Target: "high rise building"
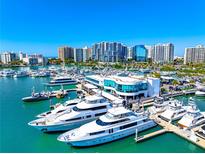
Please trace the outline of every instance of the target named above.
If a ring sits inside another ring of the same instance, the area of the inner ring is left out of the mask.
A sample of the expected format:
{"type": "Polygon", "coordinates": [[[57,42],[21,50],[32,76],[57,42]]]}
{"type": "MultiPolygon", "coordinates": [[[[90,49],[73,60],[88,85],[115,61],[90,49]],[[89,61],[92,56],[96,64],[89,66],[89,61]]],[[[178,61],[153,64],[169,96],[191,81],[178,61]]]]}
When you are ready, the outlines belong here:
{"type": "Polygon", "coordinates": [[[19,60],[24,60],[22,59],[28,57],[26,56],[28,55],[22,52],[20,52],[19,55],[19,60]]]}
{"type": "Polygon", "coordinates": [[[1,61],[3,64],[7,64],[12,61],[17,60],[17,54],[12,52],[5,52],[1,54],[1,61]]]}
{"type": "Polygon", "coordinates": [[[62,60],[63,61],[66,59],[74,59],[74,49],[71,47],[66,46],[58,48],[58,58],[62,60]]]}
{"type": "Polygon", "coordinates": [[[87,47],[87,46],[83,48],[83,62],[85,62],[92,59],[92,49],[87,47]]]}
{"type": "Polygon", "coordinates": [[[198,45],[198,46],[190,48],[185,48],[184,60],[184,64],[193,63],[205,63],[205,47],[202,45],[198,45]]]}
{"type": "Polygon", "coordinates": [[[148,52],[147,47],[146,49],[144,45],[137,45],[133,47],[132,48],[132,59],[138,62],[146,62],[148,57],[148,52]]]}
{"type": "Polygon", "coordinates": [[[153,62],[158,63],[168,63],[173,62],[174,56],[174,45],[170,43],[166,43],[168,44],[158,44],[153,46],[151,53],[151,55],[153,62]]]}
{"type": "Polygon", "coordinates": [[[121,43],[113,42],[99,42],[101,43],[97,43],[92,46],[92,58],[95,60],[102,62],[117,62],[127,60],[128,50],[128,48],[121,43]]]}
{"type": "Polygon", "coordinates": [[[148,51],[147,58],[151,58],[152,52],[152,48],[154,48],[150,45],[145,45],[145,47],[147,50],[148,51]]]}
{"type": "Polygon", "coordinates": [[[77,62],[82,62],[83,60],[83,49],[81,48],[74,48],[74,61],[77,62]]]}

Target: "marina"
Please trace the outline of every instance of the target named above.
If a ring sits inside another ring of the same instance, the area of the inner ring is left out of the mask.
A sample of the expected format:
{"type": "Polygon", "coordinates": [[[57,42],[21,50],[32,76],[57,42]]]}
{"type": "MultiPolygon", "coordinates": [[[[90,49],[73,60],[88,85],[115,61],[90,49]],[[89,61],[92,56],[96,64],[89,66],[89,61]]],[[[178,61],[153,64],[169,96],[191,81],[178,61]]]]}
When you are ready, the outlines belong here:
{"type": "MultiPolygon", "coordinates": [[[[59,119],[62,119],[64,115],[67,121],[66,111],[73,110],[73,107],[83,100],[90,97],[90,98],[95,99],[94,95],[98,95],[107,100],[113,105],[122,105],[130,109],[137,114],[148,114],[147,112],[143,113],[143,110],[146,110],[155,105],[154,101],[156,100],[156,97],[143,97],[139,100],[140,99],[131,99],[128,101],[123,102],[123,98],[107,91],[101,90],[98,86],[91,83],[83,81],[81,75],[81,80],[78,84],[70,85],[59,85],[58,87],[54,86],[50,92],[55,92],[62,91],[58,89],[63,89],[67,92],[66,96],[59,99],[54,94],[49,97],[49,100],[45,100],[33,103],[26,103],[21,106],[21,98],[26,94],[29,95],[29,91],[31,91],[31,87],[35,86],[35,90],[41,92],[45,90],[45,83],[51,80],[49,77],[43,78],[36,78],[24,77],[16,79],[10,78],[1,78],[1,82],[2,86],[7,86],[4,84],[11,84],[17,86],[22,83],[27,83],[27,88],[22,89],[11,93],[18,93],[15,99],[20,101],[20,102],[16,102],[17,108],[21,108],[27,112],[27,117],[23,116],[23,114],[21,118],[27,119],[21,124],[25,132],[31,132],[35,134],[36,141],[41,137],[45,139],[49,142],[53,144],[53,147],[61,147],[60,151],[64,151],[71,152],[71,151],[80,152],[81,149],[74,147],[77,145],[75,143],[73,148],[71,145],[63,144],[57,140],[63,141],[59,138],[64,132],[58,132],[50,134],[44,134],[46,128],[42,128],[43,132],[38,131],[30,127],[29,125],[33,125],[31,121],[35,119],[35,117],[42,118],[59,116],[59,119]],[[33,83],[29,85],[27,82],[33,83]],[[84,95],[85,98],[81,97],[84,95]],[[71,106],[69,107],[69,103],[71,106]]],[[[89,147],[83,150],[89,152],[97,152],[101,149],[107,147],[108,151],[110,146],[114,146],[121,143],[121,146],[130,146],[133,148],[123,149],[127,152],[139,152],[144,149],[144,150],[150,152],[144,146],[158,146],[157,143],[152,142],[152,140],[162,142],[163,138],[173,138],[173,140],[178,140],[181,144],[182,147],[184,143],[185,151],[190,152],[199,152],[204,150],[204,141],[197,135],[197,141],[192,138],[187,137],[187,133],[190,137],[191,133],[188,134],[187,131],[183,131],[175,125],[172,124],[163,120],[158,117],[161,113],[155,113],[157,114],[152,114],[148,117],[152,120],[158,125],[157,128],[160,126],[160,130],[156,129],[155,127],[141,132],[139,130],[137,133],[137,138],[133,137],[137,129],[133,129],[129,133],[128,137],[124,138],[123,136],[113,136],[116,141],[110,142],[114,139],[104,139],[104,141],[98,140],[100,144],[96,146],[89,147]],[[187,144],[188,145],[195,148],[193,149],[187,148],[187,144]],[[134,138],[138,143],[137,145],[133,140],[134,138]],[[171,135],[175,134],[179,136],[179,138],[176,136],[171,135]],[[145,140],[147,142],[141,142],[145,140]],[[152,133],[148,132],[152,131],[152,133]],[[154,138],[150,140],[150,138],[154,138]]],[[[204,101],[203,96],[202,98],[194,97],[194,100],[196,100],[197,105],[202,111],[205,110],[204,101]]],[[[175,97],[180,101],[185,101],[188,106],[188,98],[190,97],[190,93],[189,95],[182,95],[175,97]],[[187,101],[184,100],[186,98],[187,101]]],[[[80,126],[84,127],[85,123],[80,123],[80,125],[76,125],[75,128],[80,126]]],[[[199,134],[199,126],[193,130],[199,134]]],[[[159,150],[166,152],[166,149],[169,149],[165,143],[164,150],[159,150]]],[[[53,127],[51,130],[59,131],[59,127],[57,129],[53,127]]],[[[8,106],[10,104],[4,103],[0,105],[8,106]]],[[[136,81],[137,85],[139,79],[130,79],[136,81]]],[[[156,148],[151,151],[159,152],[156,148]]],[[[86,122],[87,123],[90,122],[91,124],[94,119],[86,122]]],[[[52,119],[51,118],[47,124],[51,123],[52,119]]],[[[6,133],[5,127],[1,128],[6,133]]],[[[181,147],[177,152],[182,152],[181,147]]],[[[62,128],[62,129],[66,128],[66,131],[69,130],[67,127],[62,128]]],[[[8,102],[8,100],[3,100],[3,102],[8,102]]],[[[80,146],[88,146],[86,145],[80,144],[80,146]]],[[[176,146],[171,144],[172,148],[176,146]]],[[[50,150],[46,149],[44,150],[48,152],[50,150]]],[[[169,95],[170,98],[175,96],[169,95]]],[[[71,76],[75,76],[78,74],[74,74],[71,76]]],[[[125,79],[120,77],[121,80],[125,79]]],[[[99,116],[103,116],[101,113],[99,116]]],[[[16,131],[20,131],[18,128],[16,131]]],[[[52,151],[56,151],[53,148],[52,151]]],[[[118,149],[112,149],[114,151],[118,149]]],[[[117,152],[123,152],[121,150],[117,152]]],[[[8,114],[3,112],[1,113],[8,114]]],[[[162,98],[162,100],[166,97],[162,98]]],[[[84,114],[80,114],[81,116],[84,114]]]]}

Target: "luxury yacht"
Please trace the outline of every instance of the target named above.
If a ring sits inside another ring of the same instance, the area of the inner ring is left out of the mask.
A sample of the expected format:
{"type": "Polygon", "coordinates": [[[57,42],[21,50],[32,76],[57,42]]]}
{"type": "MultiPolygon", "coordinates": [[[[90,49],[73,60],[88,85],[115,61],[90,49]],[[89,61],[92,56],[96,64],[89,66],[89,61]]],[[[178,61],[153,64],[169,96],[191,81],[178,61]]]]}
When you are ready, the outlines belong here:
{"type": "Polygon", "coordinates": [[[157,98],[159,99],[155,99],[152,107],[148,108],[150,112],[154,114],[164,112],[167,108],[168,105],[170,101],[164,101],[164,99],[162,98],[157,98]]]}
{"type": "Polygon", "coordinates": [[[100,96],[92,95],[94,96],[89,96],[85,97],[85,100],[77,104],[76,106],[69,110],[67,110],[62,114],[54,116],[50,116],[48,117],[42,118],[32,121],[28,123],[29,125],[34,127],[43,132],[62,131],[64,131],[76,128],[88,122],[92,121],[96,119],[100,116],[106,113],[109,108],[111,108],[111,104],[107,100],[100,96]]]}
{"type": "Polygon", "coordinates": [[[192,128],[200,125],[205,124],[205,112],[200,112],[200,110],[199,110],[194,102],[190,102],[190,101],[194,101],[192,100],[189,101],[189,106],[187,108],[187,113],[183,116],[181,120],[178,121],[178,125],[183,128],[192,128]]]}
{"type": "Polygon", "coordinates": [[[171,121],[169,120],[173,121],[181,119],[186,113],[186,107],[188,106],[183,106],[182,102],[179,101],[174,99],[174,100],[169,101],[169,103],[167,108],[164,112],[163,111],[159,117],[167,121],[171,121]]]}
{"type": "Polygon", "coordinates": [[[74,80],[70,77],[64,76],[59,76],[54,78],[53,77],[53,81],[52,79],[48,84],[49,85],[66,85],[73,84],[77,84],[76,80],[74,80]]]}
{"type": "Polygon", "coordinates": [[[67,101],[63,104],[58,103],[53,106],[52,105],[52,110],[44,112],[36,116],[39,118],[48,117],[50,116],[64,113],[66,110],[71,109],[75,106],[80,102],[81,102],[81,99],[79,98],[75,98],[77,99],[69,100],[67,101]]]}
{"type": "Polygon", "coordinates": [[[104,143],[109,142],[135,134],[136,130],[141,131],[148,129],[157,125],[156,124],[153,120],[148,119],[148,115],[139,115],[123,107],[114,107],[110,109],[109,109],[107,114],[100,116],[98,119],[84,125],[76,129],[67,132],[63,134],[58,137],[58,140],[66,143],[70,143],[73,146],[92,146],[104,143]]]}

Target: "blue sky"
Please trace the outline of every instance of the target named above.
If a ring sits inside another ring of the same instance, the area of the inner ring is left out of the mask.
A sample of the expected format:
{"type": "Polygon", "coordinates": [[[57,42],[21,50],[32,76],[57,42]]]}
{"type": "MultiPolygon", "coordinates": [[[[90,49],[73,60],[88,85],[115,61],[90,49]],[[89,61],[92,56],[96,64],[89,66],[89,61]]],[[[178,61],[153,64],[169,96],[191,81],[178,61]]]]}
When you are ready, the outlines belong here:
{"type": "Polygon", "coordinates": [[[57,48],[62,45],[67,45],[75,47],[91,46],[93,43],[103,41],[119,41],[129,46],[137,44],[150,44],[171,42],[175,44],[175,55],[182,56],[184,52],[184,48],[197,45],[198,44],[205,44],[205,0],[19,0],[0,0],[0,51],[8,50],[17,51],[21,50],[30,53],[34,52],[52,56],[57,56],[57,48]]]}

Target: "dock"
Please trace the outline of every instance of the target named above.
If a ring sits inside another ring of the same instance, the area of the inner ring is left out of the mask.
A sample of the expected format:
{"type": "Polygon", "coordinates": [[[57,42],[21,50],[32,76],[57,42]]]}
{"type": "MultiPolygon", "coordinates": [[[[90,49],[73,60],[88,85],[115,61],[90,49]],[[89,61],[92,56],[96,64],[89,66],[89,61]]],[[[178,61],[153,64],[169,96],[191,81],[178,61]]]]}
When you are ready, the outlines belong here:
{"type": "Polygon", "coordinates": [[[135,138],[136,142],[138,142],[146,140],[150,138],[152,138],[156,136],[158,136],[167,132],[169,132],[165,129],[161,129],[161,130],[156,131],[149,134],[148,134],[135,138]]]}
{"type": "Polygon", "coordinates": [[[204,149],[205,149],[205,141],[204,139],[199,137],[195,135],[195,133],[199,128],[196,127],[196,128],[189,130],[183,129],[178,127],[174,125],[170,122],[165,121],[158,117],[158,114],[154,115],[152,115],[151,114],[150,119],[153,119],[156,123],[162,127],[163,127],[163,129],[149,134],[145,135],[144,136],[135,138],[136,142],[139,142],[153,137],[164,133],[169,132],[173,133],[181,137],[198,146],[204,149]]]}

